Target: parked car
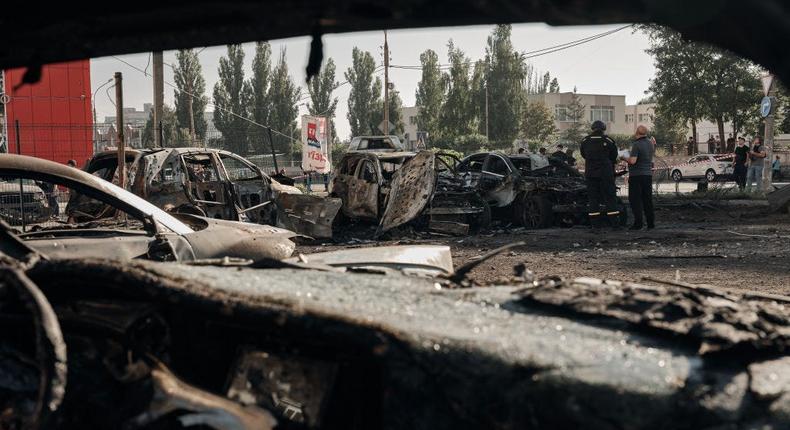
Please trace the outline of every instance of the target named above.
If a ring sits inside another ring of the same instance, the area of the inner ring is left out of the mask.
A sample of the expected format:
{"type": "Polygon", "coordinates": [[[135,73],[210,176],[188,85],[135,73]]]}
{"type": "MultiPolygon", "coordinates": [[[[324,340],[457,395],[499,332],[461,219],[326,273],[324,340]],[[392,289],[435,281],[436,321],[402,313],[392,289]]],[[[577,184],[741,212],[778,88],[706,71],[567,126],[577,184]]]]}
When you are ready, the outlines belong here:
{"type": "Polygon", "coordinates": [[[412,221],[432,230],[456,234],[465,234],[486,227],[490,222],[490,210],[474,187],[466,185],[451,163],[431,151],[415,152],[347,152],[340,161],[338,169],[331,182],[330,196],[342,199],[342,214],[347,218],[379,222],[379,234],[412,221]]]}
{"type": "Polygon", "coordinates": [[[0,176],[0,218],[11,223],[20,223],[24,216],[25,223],[36,223],[48,220],[53,213],[57,214],[57,200],[55,196],[58,190],[50,190],[49,196],[43,188],[34,181],[30,180],[24,180],[20,187],[19,180],[4,180],[0,176]]]}
{"type": "Polygon", "coordinates": [[[24,244],[50,257],[59,258],[91,257],[124,260],[137,258],[184,261],[230,257],[258,260],[267,258],[280,259],[290,257],[296,246],[290,239],[297,234],[291,231],[270,226],[215,219],[186,214],[171,215],[140,197],[92,174],[54,162],[38,158],[0,153],[0,179],[16,182],[20,179],[61,189],[73,196],[79,194],[79,205],[73,207],[71,200],[65,213],[56,218],[25,226],[18,220],[6,219],[6,228],[14,231],[24,244]]]}
{"type": "MultiPolygon", "coordinates": [[[[275,225],[277,210],[274,202],[279,194],[302,194],[297,188],[282,184],[265,173],[258,167],[237,154],[222,150],[205,148],[162,148],[158,149],[126,149],[127,177],[125,188],[161,208],[172,211],[195,214],[220,219],[275,225]]],[[[97,154],[86,164],[85,171],[106,180],[117,183],[117,151],[113,150],[97,154]]],[[[73,208],[79,205],[78,196],[74,196],[69,206],[73,208]]]]}
{"type": "Polygon", "coordinates": [[[725,180],[731,178],[733,174],[733,156],[723,157],[710,154],[704,154],[692,157],[685,163],[681,165],[673,167],[671,171],[670,176],[676,183],[687,179],[692,180],[704,180],[707,182],[714,182],[720,180],[725,180]]]}
{"type": "Polygon", "coordinates": [[[369,151],[376,152],[399,152],[404,151],[404,148],[398,137],[393,135],[387,136],[361,136],[353,137],[349,145],[348,151],[351,152],[369,151]]]}
{"type": "MultiPolygon", "coordinates": [[[[470,186],[477,188],[493,210],[494,216],[512,221],[528,228],[545,228],[557,225],[570,225],[588,223],[587,193],[585,180],[578,170],[557,158],[531,154],[508,155],[497,152],[484,152],[471,155],[463,159],[457,169],[458,173],[464,176],[470,186]]],[[[621,213],[620,223],[625,225],[627,221],[626,205],[619,201],[621,213]]]]}

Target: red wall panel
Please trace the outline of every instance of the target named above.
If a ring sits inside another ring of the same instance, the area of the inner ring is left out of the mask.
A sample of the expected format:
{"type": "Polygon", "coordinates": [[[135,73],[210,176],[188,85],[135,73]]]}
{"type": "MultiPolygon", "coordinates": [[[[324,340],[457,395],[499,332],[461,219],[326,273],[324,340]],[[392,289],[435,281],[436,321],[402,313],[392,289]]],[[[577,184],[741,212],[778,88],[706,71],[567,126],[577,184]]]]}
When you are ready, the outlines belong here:
{"type": "Polygon", "coordinates": [[[5,70],[6,84],[5,92],[11,96],[11,100],[6,106],[10,151],[16,153],[16,140],[15,121],[19,120],[21,153],[64,163],[71,159],[75,159],[80,167],[92,154],[93,123],[91,109],[90,60],[83,60],[44,66],[41,81],[33,85],[25,85],[16,91],[12,90],[22,79],[25,69],[5,70]]]}

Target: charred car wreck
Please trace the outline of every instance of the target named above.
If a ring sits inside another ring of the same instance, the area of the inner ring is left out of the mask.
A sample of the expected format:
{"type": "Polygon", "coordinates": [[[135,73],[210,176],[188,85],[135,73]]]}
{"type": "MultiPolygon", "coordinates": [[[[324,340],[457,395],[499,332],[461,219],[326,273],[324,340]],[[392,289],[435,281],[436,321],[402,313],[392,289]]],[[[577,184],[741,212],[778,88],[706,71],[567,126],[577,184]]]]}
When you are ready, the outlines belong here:
{"type": "MultiPolygon", "coordinates": [[[[299,213],[300,204],[305,200],[312,201],[310,197],[277,198],[284,195],[301,196],[301,191],[290,185],[284,185],[241,156],[224,150],[200,148],[162,148],[162,149],[126,150],[127,176],[127,189],[163,209],[173,212],[192,214],[212,218],[282,226],[297,229],[303,225],[278,220],[278,213],[299,213]]],[[[117,151],[106,151],[93,157],[84,170],[105,180],[117,183],[117,151]]],[[[340,205],[329,202],[323,208],[323,216],[312,217],[309,230],[297,232],[320,237],[327,231],[331,231],[331,222],[340,205]]],[[[86,211],[76,194],[69,203],[69,210],[86,211]]]]}
{"type": "Polygon", "coordinates": [[[447,280],[429,279],[372,271],[349,273],[330,266],[332,257],[301,258],[300,263],[281,268],[223,267],[137,261],[122,263],[93,259],[51,260],[2,242],[0,260],[0,428],[180,428],[196,425],[217,429],[303,429],[612,428],[675,429],[785,428],[790,420],[790,362],[786,353],[790,343],[790,298],[681,286],[650,286],[586,279],[569,281],[518,274],[516,286],[453,290],[447,280]]]}
{"type": "Polygon", "coordinates": [[[377,236],[407,223],[434,231],[452,234],[464,234],[486,227],[490,222],[490,209],[475,188],[468,185],[446,158],[429,150],[416,153],[406,152],[348,152],[340,162],[338,172],[332,180],[330,196],[342,200],[342,214],[345,218],[378,222],[377,236]]]}
{"type": "MultiPolygon", "coordinates": [[[[553,226],[569,226],[588,223],[587,212],[587,196],[586,185],[582,174],[561,159],[530,154],[508,155],[496,152],[473,154],[463,159],[457,169],[459,174],[464,175],[470,185],[478,188],[493,211],[494,216],[530,228],[545,228],[553,226]]],[[[625,225],[627,221],[626,206],[620,202],[621,210],[621,224],[625,225]]]]}

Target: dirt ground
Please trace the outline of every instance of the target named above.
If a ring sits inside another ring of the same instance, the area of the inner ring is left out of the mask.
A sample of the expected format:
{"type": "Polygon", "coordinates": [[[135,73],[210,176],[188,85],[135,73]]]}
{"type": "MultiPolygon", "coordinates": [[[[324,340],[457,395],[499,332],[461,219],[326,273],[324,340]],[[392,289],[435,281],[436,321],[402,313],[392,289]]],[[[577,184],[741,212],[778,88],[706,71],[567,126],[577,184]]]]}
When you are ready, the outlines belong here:
{"type": "MultiPolygon", "coordinates": [[[[332,243],[301,245],[296,252],[307,253],[362,247],[414,244],[442,244],[451,246],[455,267],[481,256],[488,251],[510,243],[524,241],[526,245],[505,252],[481,264],[472,271],[471,278],[478,283],[505,282],[516,264],[523,263],[538,276],[554,275],[569,278],[586,276],[625,281],[639,281],[647,277],[732,288],[790,295],[790,215],[770,213],[767,208],[735,208],[683,203],[666,203],[656,207],[657,229],[650,231],[609,231],[594,232],[585,227],[528,230],[505,225],[494,226],[490,231],[467,237],[443,237],[424,234],[420,238],[374,241],[351,239],[341,243],[332,243]]],[[[358,237],[372,230],[363,227],[358,237]]]]}

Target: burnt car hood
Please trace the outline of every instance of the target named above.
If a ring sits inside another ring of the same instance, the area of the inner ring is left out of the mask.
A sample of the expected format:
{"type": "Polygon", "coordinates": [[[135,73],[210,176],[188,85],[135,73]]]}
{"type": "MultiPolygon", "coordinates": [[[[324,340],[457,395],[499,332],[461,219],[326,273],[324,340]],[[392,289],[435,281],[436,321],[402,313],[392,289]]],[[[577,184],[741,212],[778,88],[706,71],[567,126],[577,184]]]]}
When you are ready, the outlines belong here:
{"type": "Polygon", "coordinates": [[[289,239],[298,235],[292,231],[272,226],[217,219],[185,214],[175,216],[192,227],[195,231],[182,236],[189,242],[194,253],[194,259],[239,258],[253,260],[268,259],[282,259],[290,257],[295,249],[295,243],[289,239]]]}
{"type": "Polygon", "coordinates": [[[334,220],[342,205],[342,199],[328,197],[324,198],[303,194],[279,193],[276,198],[277,214],[277,223],[279,227],[285,228],[313,238],[332,238],[332,227],[334,220]]]}
{"type": "Polygon", "coordinates": [[[433,196],[436,185],[436,173],[435,169],[436,155],[430,151],[422,151],[404,163],[402,167],[393,174],[386,205],[377,230],[377,235],[402,225],[416,218],[430,202],[433,196]]]}
{"type": "MultiPolygon", "coordinates": [[[[565,282],[552,277],[518,286],[447,290],[431,280],[393,275],[353,274],[311,270],[197,267],[180,264],[143,262],[70,261],[39,262],[26,273],[44,292],[57,291],[59,296],[76,286],[62,280],[76,279],[88,273],[105,297],[134,295],[136,301],[151,301],[164,309],[172,308],[202,342],[218,334],[225,349],[237,348],[230,333],[240,330],[257,330],[259,335],[241,337],[242,343],[277,338],[292,350],[327,352],[323,359],[340,360],[349,356],[375,364],[366,392],[376,406],[376,427],[422,429],[483,428],[633,428],[664,429],[669,421],[678,429],[715,428],[783,428],[790,416],[790,383],[787,376],[788,309],[770,305],[768,314],[754,314],[755,299],[736,292],[728,299],[698,290],[694,303],[684,298],[666,316],[652,315],[652,321],[668,320],[689,304],[701,326],[681,332],[663,332],[660,323],[646,328],[628,324],[628,318],[609,318],[608,310],[630,306],[632,295],[616,294],[616,290],[645,291],[635,283],[609,288],[604,281],[582,279],[565,282]],[[758,354],[743,354],[741,347],[719,349],[716,358],[700,352],[701,339],[709,336],[705,328],[714,327],[742,347],[758,348],[758,354]],[[575,297],[573,292],[595,291],[600,300],[586,301],[580,309],[562,303],[575,297]],[[738,312],[749,324],[726,316],[738,312]],[[583,319],[573,312],[586,312],[583,319]]],[[[167,364],[177,372],[187,374],[210,356],[191,341],[178,342],[183,351],[172,355],[167,364]]]]}

